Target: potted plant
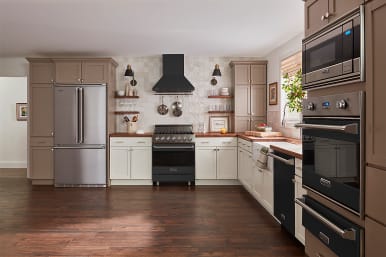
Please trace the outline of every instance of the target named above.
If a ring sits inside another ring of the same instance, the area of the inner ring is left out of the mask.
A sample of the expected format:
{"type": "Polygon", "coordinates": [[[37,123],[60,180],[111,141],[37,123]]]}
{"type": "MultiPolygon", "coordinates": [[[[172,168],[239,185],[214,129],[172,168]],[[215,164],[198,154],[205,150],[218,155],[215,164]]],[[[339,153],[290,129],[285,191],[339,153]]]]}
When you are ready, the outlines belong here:
{"type": "Polygon", "coordinates": [[[296,73],[296,74],[290,77],[287,72],[283,77],[283,81],[282,88],[286,94],[288,100],[287,105],[290,111],[292,112],[296,112],[300,113],[302,110],[302,101],[305,95],[305,91],[302,90],[302,72],[300,68],[296,73]]]}

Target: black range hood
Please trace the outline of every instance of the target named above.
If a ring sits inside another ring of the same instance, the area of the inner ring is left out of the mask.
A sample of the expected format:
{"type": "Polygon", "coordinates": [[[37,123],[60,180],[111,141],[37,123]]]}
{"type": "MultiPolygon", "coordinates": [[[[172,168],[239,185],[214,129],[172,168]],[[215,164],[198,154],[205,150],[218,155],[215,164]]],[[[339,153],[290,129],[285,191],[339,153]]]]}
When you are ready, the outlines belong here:
{"type": "Polygon", "coordinates": [[[154,92],[162,94],[191,94],[195,89],[193,85],[185,78],[184,73],[184,54],[162,54],[163,62],[163,75],[159,81],[155,85],[152,89],[154,92]]]}

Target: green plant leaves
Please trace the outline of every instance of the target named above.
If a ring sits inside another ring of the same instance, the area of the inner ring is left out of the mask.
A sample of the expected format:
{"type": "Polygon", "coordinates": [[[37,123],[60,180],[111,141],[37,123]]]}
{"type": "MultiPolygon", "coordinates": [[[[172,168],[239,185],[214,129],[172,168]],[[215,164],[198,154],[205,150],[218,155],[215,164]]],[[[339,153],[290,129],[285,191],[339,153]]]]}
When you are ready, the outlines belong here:
{"type": "Polygon", "coordinates": [[[305,95],[305,91],[302,90],[302,73],[301,69],[299,69],[294,76],[289,77],[288,73],[287,73],[283,76],[283,80],[282,89],[283,89],[287,96],[288,102],[288,107],[291,112],[301,112],[302,110],[302,101],[305,95]]]}

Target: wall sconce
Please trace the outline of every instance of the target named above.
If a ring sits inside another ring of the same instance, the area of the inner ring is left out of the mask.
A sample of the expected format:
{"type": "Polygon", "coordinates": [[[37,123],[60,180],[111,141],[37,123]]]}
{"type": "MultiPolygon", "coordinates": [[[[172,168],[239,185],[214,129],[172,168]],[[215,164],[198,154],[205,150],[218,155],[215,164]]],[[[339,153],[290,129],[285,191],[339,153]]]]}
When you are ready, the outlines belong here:
{"type": "Polygon", "coordinates": [[[124,75],[126,77],[132,77],[132,81],[131,79],[130,84],[132,86],[136,86],[137,84],[137,82],[134,77],[134,72],[131,67],[131,65],[127,65],[127,68],[124,75]]]}
{"type": "Polygon", "coordinates": [[[216,78],[217,77],[221,76],[221,72],[218,63],[217,65],[216,63],[215,68],[212,74],[213,78],[212,77],[211,83],[214,87],[218,82],[216,78]]]}

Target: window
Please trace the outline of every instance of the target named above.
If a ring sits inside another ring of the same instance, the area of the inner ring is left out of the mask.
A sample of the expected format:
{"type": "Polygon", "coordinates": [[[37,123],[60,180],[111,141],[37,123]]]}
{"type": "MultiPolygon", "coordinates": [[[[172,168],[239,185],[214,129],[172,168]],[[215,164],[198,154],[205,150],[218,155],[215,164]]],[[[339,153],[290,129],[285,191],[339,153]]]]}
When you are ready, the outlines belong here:
{"type": "MultiPolygon", "coordinates": [[[[291,77],[295,75],[297,71],[299,71],[302,67],[302,54],[303,53],[299,52],[286,58],[281,62],[281,86],[283,83],[283,76],[288,73],[289,77],[291,77]]],[[[293,127],[294,124],[300,122],[301,120],[301,115],[297,112],[290,112],[288,108],[287,107],[287,101],[288,103],[287,97],[284,91],[285,90],[282,90],[281,97],[281,110],[282,126],[285,127],[293,127]]]]}

